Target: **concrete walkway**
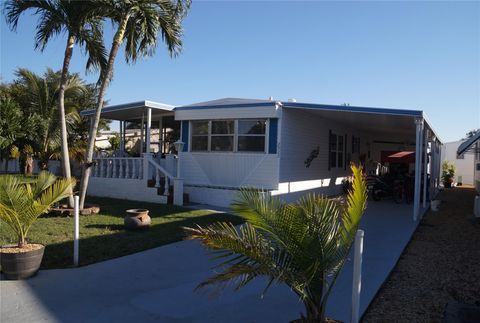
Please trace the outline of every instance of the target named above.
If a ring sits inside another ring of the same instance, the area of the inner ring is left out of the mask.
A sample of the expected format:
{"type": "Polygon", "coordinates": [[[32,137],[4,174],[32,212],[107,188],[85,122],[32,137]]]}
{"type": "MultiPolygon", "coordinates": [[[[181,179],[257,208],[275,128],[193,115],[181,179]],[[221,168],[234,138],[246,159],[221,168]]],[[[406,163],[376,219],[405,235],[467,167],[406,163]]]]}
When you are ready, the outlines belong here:
{"type": "MultiPolygon", "coordinates": [[[[43,270],[35,277],[26,281],[0,281],[0,322],[166,322],[170,323],[197,322],[288,322],[299,317],[304,308],[294,294],[284,286],[278,285],[271,288],[262,300],[259,296],[265,285],[265,281],[256,281],[238,292],[228,290],[215,298],[193,291],[197,284],[211,275],[211,268],[213,264],[196,241],[185,241],[77,269],[43,270]]],[[[416,225],[412,220],[411,206],[371,201],[361,226],[365,231],[361,309],[362,314],[390,272],[415,229],[416,225]]],[[[349,322],[350,317],[352,264],[350,260],[344,268],[329,301],[327,313],[329,317],[349,322]]]]}

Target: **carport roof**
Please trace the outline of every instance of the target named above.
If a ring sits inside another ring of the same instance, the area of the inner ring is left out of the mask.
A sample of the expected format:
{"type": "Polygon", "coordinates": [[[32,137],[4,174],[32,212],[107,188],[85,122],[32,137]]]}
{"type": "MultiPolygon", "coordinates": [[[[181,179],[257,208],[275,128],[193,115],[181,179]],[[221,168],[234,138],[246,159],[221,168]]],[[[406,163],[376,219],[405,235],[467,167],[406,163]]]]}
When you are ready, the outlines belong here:
{"type": "Polygon", "coordinates": [[[415,118],[421,118],[424,120],[426,127],[431,130],[431,134],[436,137],[438,141],[441,141],[422,110],[412,110],[353,106],[343,105],[333,105],[287,102],[281,102],[283,108],[293,110],[298,109],[308,111],[320,117],[341,123],[363,131],[387,134],[399,134],[412,136],[413,141],[415,134],[415,118]]]}
{"type": "MultiPolygon", "coordinates": [[[[115,120],[132,120],[141,119],[143,112],[148,108],[150,108],[152,112],[152,119],[155,119],[156,116],[160,116],[173,113],[174,106],[161,103],[157,103],[152,101],[144,100],[145,101],[140,101],[117,105],[107,106],[102,109],[101,115],[103,118],[115,120]]],[[[91,109],[80,112],[82,116],[93,116],[95,113],[95,109],[91,109]]]]}

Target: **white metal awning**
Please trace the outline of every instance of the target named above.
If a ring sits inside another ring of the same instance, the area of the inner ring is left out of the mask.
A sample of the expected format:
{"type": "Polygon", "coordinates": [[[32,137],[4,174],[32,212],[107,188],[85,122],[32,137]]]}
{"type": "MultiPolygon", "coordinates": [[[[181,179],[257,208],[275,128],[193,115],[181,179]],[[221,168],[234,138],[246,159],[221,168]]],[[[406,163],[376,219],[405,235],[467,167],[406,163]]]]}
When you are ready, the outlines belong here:
{"type": "MultiPolygon", "coordinates": [[[[174,106],[169,105],[150,101],[139,101],[137,102],[127,103],[125,104],[108,106],[103,108],[101,113],[101,117],[106,119],[124,121],[140,120],[142,117],[147,115],[147,110],[151,109],[152,120],[155,120],[163,116],[173,116],[174,114],[173,110],[174,106]]],[[[95,109],[91,109],[80,112],[82,116],[93,116],[95,113],[95,109]]]]}

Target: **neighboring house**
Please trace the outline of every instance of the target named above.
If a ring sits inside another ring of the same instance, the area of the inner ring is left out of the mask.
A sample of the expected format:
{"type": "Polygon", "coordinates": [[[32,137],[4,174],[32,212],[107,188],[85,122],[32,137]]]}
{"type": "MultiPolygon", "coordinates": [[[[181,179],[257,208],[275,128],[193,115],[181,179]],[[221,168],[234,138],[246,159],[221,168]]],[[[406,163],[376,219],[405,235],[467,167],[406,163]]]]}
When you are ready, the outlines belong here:
{"type": "Polygon", "coordinates": [[[457,156],[462,157],[473,156],[474,162],[472,166],[474,174],[473,175],[474,180],[474,185],[478,193],[480,194],[480,131],[477,131],[476,134],[471,137],[460,145],[457,150],[457,156]]]}
{"type": "MultiPolygon", "coordinates": [[[[228,98],[178,107],[146,101],[107,107],[102,112],[102,117],[121,121],[121,140],[125,143],[125,122],[144,120],[146,133],[151,133],[153,124],[163,132],[165,121],[174,117],[172,128],[179,128],[183,149],[179,156],[180,166],[173,155],[158,154],[151,156],[151,136],[145,136],[144,156],[136,159],[125,159],[99,158],[89,189],[89,194],[161,202],[166,202],[173,182],[174,202],[181,205],[184,191],[192,202],[228,207],[243,186],[263,189],[269,194],[287,201],[293,201],[308,193],[315,192],[328,195],[335,195],[341,192],[343,179],[350,175],[349,162],[364,163],[367,173],[378,173],[388,169],[390,158],[399,152],[403,156],[408,154],[414,159],[405,166],[415,173],[415,200],[413,210],[415,220],[428,204],[428,200],[436,194],[439,182],[441,142],[422,111],[314,104],[268,100],[256,100],[228,98]],[[157,190],[147,189],[147,182],[154,182],[157,190]]],[[[92,116],[94,111],[83,111],[84,116],[92,116]]]]}
{"type": "Polygon", "coordinates": [[[442,162],[447,161],[454,164],[456,169],[455,174],[454,182],[459,184],[474,185],[474,155],[472,154],[457,155],[457,151],[460,145],[467,140],[460,140],[458,141],[444,143],[442,147],[441,156],[442,162]]]}

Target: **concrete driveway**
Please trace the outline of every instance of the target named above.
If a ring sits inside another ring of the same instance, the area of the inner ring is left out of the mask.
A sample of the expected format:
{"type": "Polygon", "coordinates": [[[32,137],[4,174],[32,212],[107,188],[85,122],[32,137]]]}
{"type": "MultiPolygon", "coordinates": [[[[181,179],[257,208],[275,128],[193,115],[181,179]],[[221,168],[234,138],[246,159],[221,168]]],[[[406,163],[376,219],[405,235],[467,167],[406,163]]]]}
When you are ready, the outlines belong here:
{"type": "MultiPolygon", "coordinates": [[[[0,281],[0,322],[167,322],[171,323],[196,322],[288,322],[299,317],[304,307],[286,286],[273,286],[262,300],[259,295],[265,286],[265,280],[254,282],[238,292],[228,290],[214,298],[205,293],[192,292],[196,285],[211,274],[211,268],[213,264],[196,241],[185,241],[77,269],[43,270],[35,277],[26,281],[0,281]]],[[[415,229],[416,225],[412,220],[411,206],[371,201],[362,223],[365,234],[361,307],[362,314],[390,272],[415,229]]],[[[329,301],[327,313],[329,317],[345,321],[350,320],[352,262],[348,261],[341,274],[329,301]]]]}

